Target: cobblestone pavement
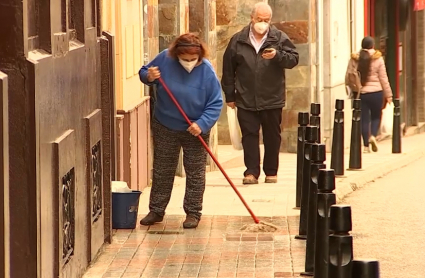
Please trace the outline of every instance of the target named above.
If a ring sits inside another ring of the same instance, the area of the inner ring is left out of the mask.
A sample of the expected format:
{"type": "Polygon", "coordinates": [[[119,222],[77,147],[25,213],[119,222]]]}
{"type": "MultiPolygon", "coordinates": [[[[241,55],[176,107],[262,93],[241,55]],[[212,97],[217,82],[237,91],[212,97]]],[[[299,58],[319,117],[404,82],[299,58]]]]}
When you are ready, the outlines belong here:
{"type": "MultiPolygon", "coordinates": [[[[273,223],[280,228],[276,233],[243,234],[240,229],[243,225],[253,223],[249,214],[220,172],[207,173],[207,186],[204,198],[203,216],[199,227],[194,230],[183,230],[181,226],[184,219],[183,202],[185,178],[176,178],[173,194],[167,209],[167,215],[163,223],[148,227],[137,226],[135,230],[116,230],[112,245],[107,245],[85,274],[83,278],[118,277],[146,277],[150,278],[161,277],[298,277],[300,272],[304,271],[305,242],[294,239],[298,230],[299,210],[293,209],[295,205],[296,155],[283,153],[280,159],[279,182],[275,184],[263,184],[245,186],[240,183],[244,168],[231,168],[227,172],[252,210],[261,220],[273,223]]],[[[356,177],[363,177],[383,163],[397,163],[402,158],[416,152],[425,139],[425,135],[403,138],[403,150],[405,154],[397,155],[391,154],[391,141],[380,142],[380,152],[363,155],[363,171],[346,171],[345,176],[337,179],[337,185],[347,179],[352,180],[356,177]]],[[[147,213],[150,188],[145,188],[140,200],[139,219],[147,213]]],[[[349,154],[345,154],[347,167],[349,154]]],[[[330,155],[325,164],[330,165],[330,155]]]]}

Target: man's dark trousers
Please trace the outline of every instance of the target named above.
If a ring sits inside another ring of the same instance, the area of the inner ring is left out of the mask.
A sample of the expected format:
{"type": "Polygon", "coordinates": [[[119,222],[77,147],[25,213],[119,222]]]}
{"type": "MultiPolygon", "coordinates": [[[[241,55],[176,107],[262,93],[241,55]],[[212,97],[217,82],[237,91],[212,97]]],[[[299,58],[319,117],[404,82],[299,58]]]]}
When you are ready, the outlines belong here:
{"type": "Polygon", "coordinates": [[[244,152],[244,161],[247,169],[243,176],[252,175],[257,179],[260,177],[260,159],[259,136],[260,127],[262,127],[264,150],[263,169],[266,176],[276,176],[279,165],[279,154],[281,142],[281,132],[282,108],[257,111],[251,111],[242,109],[238,107],[237,112],[238,119],[242,134],[242,141],[244,152]]]}

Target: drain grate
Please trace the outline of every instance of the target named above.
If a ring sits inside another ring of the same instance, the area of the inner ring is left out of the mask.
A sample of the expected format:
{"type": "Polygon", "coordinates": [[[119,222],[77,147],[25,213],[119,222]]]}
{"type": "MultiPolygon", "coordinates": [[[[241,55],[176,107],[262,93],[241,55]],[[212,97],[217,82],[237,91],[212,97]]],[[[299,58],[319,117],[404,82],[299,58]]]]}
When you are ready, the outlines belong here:
{"type": "Polygon", "coordinates": [[[179,230],[164,230],[160,231],[150,230],[146,233],[151,234],[164,234],[168,235],[175,234],[184,234],[184,232],[179,230]]]}

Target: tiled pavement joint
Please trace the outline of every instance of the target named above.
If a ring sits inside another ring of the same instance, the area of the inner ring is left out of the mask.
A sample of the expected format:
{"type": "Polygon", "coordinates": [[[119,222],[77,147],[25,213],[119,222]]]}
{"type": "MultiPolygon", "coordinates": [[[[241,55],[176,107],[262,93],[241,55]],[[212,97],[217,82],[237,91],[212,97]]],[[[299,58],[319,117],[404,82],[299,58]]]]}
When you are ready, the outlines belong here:
{"type": "MultiPolygon", "coordinates": [[[[290,226],[288,218],[286,218],[286,226],[289,239],[289,246],[290,262],[292,271],[292,275],[294,275],[295,271],[294,266],[294,259],[292,251],[293,244],[293,240],[294,240],[291,235],[289,226],[290,226]]],[[[287,201],[286,211],[286,215],[288,215],[288,207],[290,203],[289,200],[288,200],[287,201]]],[[[287,196],[287,199],[290,199],[289,198],[289,196],[287,196]]]]}

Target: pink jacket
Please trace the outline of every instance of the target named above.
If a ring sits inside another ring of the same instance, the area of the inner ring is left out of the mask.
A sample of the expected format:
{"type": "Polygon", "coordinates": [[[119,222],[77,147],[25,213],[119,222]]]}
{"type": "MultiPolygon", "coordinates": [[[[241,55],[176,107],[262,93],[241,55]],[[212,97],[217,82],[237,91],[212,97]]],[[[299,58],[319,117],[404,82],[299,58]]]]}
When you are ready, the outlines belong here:
{"type": "MultiPolygon", "coordinates": [[[[381,52],[370,48],[369,52],[371,56],[372,60],[371,65],[371,69],[369,73],[368,80],[361,90],[362,94],[366,93],[370,93],[374,92],[383,91],[385,97],[392,97],[392,92],[388,78],[385,63],[383,58],[381,52]]],[[[357,68],[359,57],[359,53],[353,53],[350,60],[348,65],[347,72],[352,68],[357,68]]],[[[348,82],[347,73],[346,75],[346,85],[348,82]]]]}

